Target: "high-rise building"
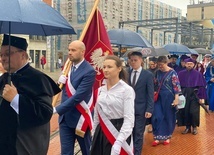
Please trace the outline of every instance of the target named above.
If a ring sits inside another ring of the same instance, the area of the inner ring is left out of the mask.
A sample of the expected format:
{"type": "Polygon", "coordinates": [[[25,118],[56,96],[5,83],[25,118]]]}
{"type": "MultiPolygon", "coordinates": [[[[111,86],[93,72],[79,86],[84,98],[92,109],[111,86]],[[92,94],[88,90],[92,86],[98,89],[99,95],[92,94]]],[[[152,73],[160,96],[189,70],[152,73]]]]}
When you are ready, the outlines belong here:
{"type": "Polygon", "coordinates": [[[214,19],[213,11],[214,9],[214,0],[201,0],[196,3],[195,1],[189,5],[187,7],[187,20],[188,22],[197,23],[201,27],[201,31],[203,31],[203,35],[192,37],[193,38],[192,42],[194,43],[192,44],[196,44],[202,47],[202,46],[208,48],[213,48],[213,37],[214,19]],[[204,41],[201,41],[202,40],[204,41]]]}
{"type": "Polygon", "coordinates": [[[198,21],[208,19],[213,19],[214,17],[213,11],[214,9],[214,0],[210,1],[201,1],[197,4],[192,4],[187,6],[187,20],[190,21],[198,21]]]}
{"type": "MultiPolygon", "coordinates": [[[[154,19],[159,19],[177,17],[181,20],[182,13],[181,9],[176,8],[161,2],[157,0],[101,0],[98,7],[103,17],[104,22],[107,30],[117,28],[119,28],[119,21],[139,20],[154,19]]],[[[65,54],[66,56],[67,52],[67,47],[71,40],[74,40],[79,38],[87,20],[93,6],[95,0],[54,0],[54,5],[57,10],[62,14],[75,29],[77,35],[65,36],[61,36],[57,37],[56,42],[56,50],[65,54]]],[[[159,31],[154,31],[153,44],[155,46],[163,46],[163,32],[159,31]]],[[[140,28],[138,32],[140,33],[150,41],[151,37],[150,29],[140,28]]],[[[174,42],[174,34],[167,33],[166,38],[166,43],[174,42]]],[[[136,31],[136,26],[129,24],[124,26],[124,28],[136,31]]]]}

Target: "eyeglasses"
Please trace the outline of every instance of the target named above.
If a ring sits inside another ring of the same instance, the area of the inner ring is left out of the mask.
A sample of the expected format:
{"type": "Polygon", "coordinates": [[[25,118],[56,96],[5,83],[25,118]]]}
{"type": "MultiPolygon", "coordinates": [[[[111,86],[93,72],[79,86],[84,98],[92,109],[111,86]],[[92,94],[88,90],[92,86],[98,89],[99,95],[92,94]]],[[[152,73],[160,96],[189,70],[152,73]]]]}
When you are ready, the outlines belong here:
{"type": "Polygon", "coordinates": [[[0,55],[1,59],[4,55],[4,57],[8,57],[14,54],[14,53],[22,51],[23,50],[11,51],[9,53],[9,50],[6,50],[5,53],[1,53],[0,51],[0,55]]]}
{"type": "Polygon", "coordinates": [[[160,67],[162,67],[166,64],[163,63],[159,63],[157,65],[160,67]]]}

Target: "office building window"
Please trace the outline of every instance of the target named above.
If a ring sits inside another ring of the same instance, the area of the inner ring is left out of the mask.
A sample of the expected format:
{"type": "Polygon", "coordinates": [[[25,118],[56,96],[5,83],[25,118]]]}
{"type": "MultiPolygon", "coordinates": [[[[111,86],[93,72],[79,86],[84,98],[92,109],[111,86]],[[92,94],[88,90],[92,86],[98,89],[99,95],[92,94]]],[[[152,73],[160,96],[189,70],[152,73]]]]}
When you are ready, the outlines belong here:
{"type": "Polygon", "coordinates": [[[201,13],[202,11],[201,15],[201,19],[204,19],[204,7],[202,7],[201,13]]]}

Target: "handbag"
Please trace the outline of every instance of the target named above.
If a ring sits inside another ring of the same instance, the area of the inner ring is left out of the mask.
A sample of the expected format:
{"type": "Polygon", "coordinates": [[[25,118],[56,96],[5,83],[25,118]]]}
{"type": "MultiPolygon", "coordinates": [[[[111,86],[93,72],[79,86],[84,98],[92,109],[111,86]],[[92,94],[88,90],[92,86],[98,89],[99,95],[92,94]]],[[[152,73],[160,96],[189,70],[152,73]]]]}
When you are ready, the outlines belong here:
{"type": "Polygon", "coordinates": [[[160,90],[160,89],[165,78],[170,72],[172,70],[170,70],[162,77],[158,90],[154,92],[154,101],[155,103],[158,99],[159,94],[160,90]]]}
{"type": "Polygon", "coordinates": [[[156,102],[158,100],[159,90],[158,92],[154,92],[154,102],[156,102]]]}
{"type": "Polygon", "coordinates": [[[178,102],[177,109],[183,109],[184,108],[186,103],[186,99],[184,95],[180,94],[178,98],[178,102]]]}

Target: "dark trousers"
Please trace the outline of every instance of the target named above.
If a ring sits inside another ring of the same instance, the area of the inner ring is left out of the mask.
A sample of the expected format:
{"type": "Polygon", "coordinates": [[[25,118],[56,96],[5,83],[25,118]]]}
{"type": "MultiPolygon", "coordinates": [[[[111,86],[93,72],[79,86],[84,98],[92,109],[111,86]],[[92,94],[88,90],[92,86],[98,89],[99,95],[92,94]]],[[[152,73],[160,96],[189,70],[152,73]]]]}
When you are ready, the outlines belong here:
{"type": "Polygon", "coordinates": [[[141,155],[142,148],[144,136],[145,127],[146,123],[146,120],[145,115],[135,115],[135,123],[133,131],[134,148],[134,154],[137,155],[141,155]]]}
{"type": "Polygon", "coordinates": [[[3,155],[17,155],[16,146],[16,134],[12,134],[9,136],[5,136],[1,135],[0,138],[0,154],[3,155]]]}
{"type": "Polygon", "coordinates": [[[90,146],[91,142],[90,130],[88,129],[85,134],[83,138],[75,134],[75,128],[71,128],[64,122],[63,122],[59,124],[60,129],[60,133],[61,151],[61,155],[74,155],[74,151],[75,141],[77,140],[79,144],[81,149],[82,155],[89,155],[90,146]]]}
{"type": "Polygon", "coordinates": [[[44,64],[41,64],[42,68],[43,70],[44,68],[44,64]]]}

